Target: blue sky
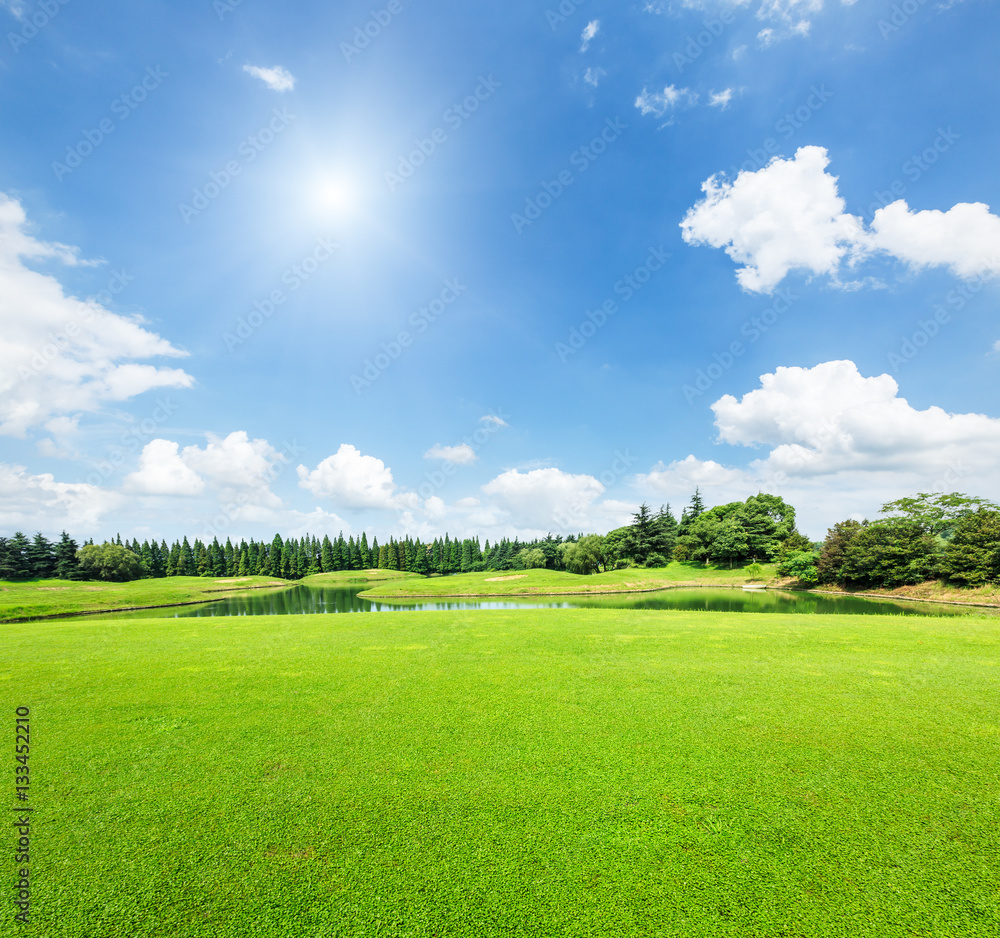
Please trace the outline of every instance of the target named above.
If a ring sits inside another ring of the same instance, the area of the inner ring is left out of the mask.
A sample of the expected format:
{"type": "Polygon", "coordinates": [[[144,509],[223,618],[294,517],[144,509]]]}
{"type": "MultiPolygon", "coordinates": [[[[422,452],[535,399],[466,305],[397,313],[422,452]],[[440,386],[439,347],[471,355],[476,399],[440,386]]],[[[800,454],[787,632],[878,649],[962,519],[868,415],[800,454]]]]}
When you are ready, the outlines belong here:
{"type": "Polygon", "coordinates": [[[493,5],[409,2],[280,5],[262,0],[129,4],[0,2],[0,527],[78,536],[269,536],[274,532],[500,536],[611,530],[644,501],[682,508],[697,484],[710,504],[775,491],[796,505],[802,531],[817,539],[837,520],[874,515],[884,501],[920,491],[961,491],[1000,499],[997,286],[1000,263],[996,4],[988,0],[843,3],[830,0],[612,4],[591,0],[493,5]]]}

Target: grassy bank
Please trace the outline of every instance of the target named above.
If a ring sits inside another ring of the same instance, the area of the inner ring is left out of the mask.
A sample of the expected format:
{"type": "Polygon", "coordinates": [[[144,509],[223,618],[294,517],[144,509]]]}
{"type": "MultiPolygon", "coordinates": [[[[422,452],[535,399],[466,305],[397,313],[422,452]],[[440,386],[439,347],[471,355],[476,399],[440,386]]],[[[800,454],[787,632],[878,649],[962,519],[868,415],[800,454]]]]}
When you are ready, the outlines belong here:
{"type": "Polygon", "coordinates": [[[32,707],[33,922],[18,931],[25,938],[285,935],[480,936],[523,935],[726,936],[992,936],[1000,932],[1000,815],[994,776],[1000,757],[1000,632],[990,620],[582,610],[68,622],[3,625],[5,708],[32,707]]]}
{"type": "MultiPolygon", "coordinates": [[[[419,577],[377,585],[361,594],[364,598],[485,596],[550,595],[577,593],[623,592],[660,589],[678,586],[733,586],[749,583],[746,567],[730,569],[694,563],[673,562],[661,569],[632,568],[585,576],[566,572],[536,569],[520,571],[468,573],[442,577],[419,577]]],[[[773,580],[775,566],[763,565],[763,581],[773,580]]]]}
{"type": "Polygon", "coordinates": [[[387,581],[397,581],[417,577],[417,574],[385,569],[369,569],[356,571],[340,571],[313,575],[305,577],[300,582],[305,585],[319,587],[358,586],[368,582],[377,583],[387,581]]]}
{"type": "Polygon", "coordinates": [[[0,581],[0,622],[44,616],[98,612],[205,601],[252,589],[288,587],[290,582],[270,577],[207,578],[198,577],[171,577],[119,583],[96,581],[40,580],[20,582],[0,581]]]}
{"type": "MultiPolygon", "coordinates": [[[[1000,584],[973,588],[953,586],[938,580],[931,580],[923,583],[901,586],[891,590],[856,590],[851,592],[860,595],[880,596],[888,598],[1000,606],[1000,584]]],[[[838,591],[844,588],[835,586],[818,587],[817,591],[838,591]]]]}

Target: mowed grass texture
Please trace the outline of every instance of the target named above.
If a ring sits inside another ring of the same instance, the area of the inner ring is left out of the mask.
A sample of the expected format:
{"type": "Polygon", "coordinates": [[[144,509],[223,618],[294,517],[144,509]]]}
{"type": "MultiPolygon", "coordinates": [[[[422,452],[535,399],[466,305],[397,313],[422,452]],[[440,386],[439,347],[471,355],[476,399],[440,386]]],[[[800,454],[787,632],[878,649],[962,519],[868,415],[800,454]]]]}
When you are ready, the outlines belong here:
{"type": "MultiPolygon", "coordinates": [[[[995,936],[1000,934],[1000,640],[993,620],[625,611],[595,609],[65,622],[3,625],[5,708],[32,707],[32,925],[16,928],[21,936],[615,936],[995,936]]],[[[0,932],[13,935],[12,911],[6,910],[0,932]]]]}

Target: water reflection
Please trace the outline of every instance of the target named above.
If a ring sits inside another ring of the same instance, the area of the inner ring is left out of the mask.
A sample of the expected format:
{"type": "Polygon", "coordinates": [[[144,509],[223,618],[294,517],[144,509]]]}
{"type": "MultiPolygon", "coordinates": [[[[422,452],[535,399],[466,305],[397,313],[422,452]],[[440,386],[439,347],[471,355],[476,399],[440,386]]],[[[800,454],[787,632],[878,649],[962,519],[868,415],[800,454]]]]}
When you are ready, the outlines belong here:
{"type": "Polygon", "coordinates": [[[362,587],[313,587],[301,585],[284,590],[239,595],[207,603],[115,614],[115,618],[192,617],[323,614],[359,612],[399,612],[403,611],[562,608],[670,609],[694,611],[759,612],[813,614],[963,615],[969,610],[960,607],[775,590],[677,589],[640,593],[496,600],[456,599],[393,601],[371,601],[357,596],[362,587]]]}

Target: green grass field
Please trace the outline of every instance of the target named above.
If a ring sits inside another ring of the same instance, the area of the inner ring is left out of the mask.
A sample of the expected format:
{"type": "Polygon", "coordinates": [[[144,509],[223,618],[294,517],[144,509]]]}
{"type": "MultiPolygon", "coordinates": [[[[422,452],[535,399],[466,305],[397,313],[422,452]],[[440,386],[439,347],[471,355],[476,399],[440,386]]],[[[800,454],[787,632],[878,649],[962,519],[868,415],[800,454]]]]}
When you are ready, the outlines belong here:
{"type": "MultiPolygon", "coordinates": [[[[2,626],[4,707],[31,706],[33,924],[16,929],[20,936],[164,936],[644,936],[991,937],[1000,934],[1000,633],[994,620],[583,610],[517,611],[50,622],[2,626]]],[[[5,850],[4,880],[13,887],[12,854],[5,850]]],[[[8,906],[0,932],[15,934],[8,906]]]]}
{"type": "Polygon", "coordinates": [[[101,581],[42,580],[26,581],[0,581],[0,622],[45,616],[108,611],[212,600],[249,589],[277,587],[284,588],[293,584],[277,578],[256,576],[228,578],[178,577],[138,580],[125,583],[113,583],[101,581]]]}
{"type": "MultiPolygon", "coordinates": [[[[673,562],[666,567],[653,569],[633,568],[585,576],[567,572],[539,569],[503,572],[491,571],[430,578],[419,577],[379,584],[361,594],[365,598],[470,596],[483,595],[557,595],[561,593],[622,592],[637,590],[652,590],[683,585],[716,586],[741,585],[750,581],[745,568],[728,569],[695,563],[673,562]]],[[[775,577],[775,564],[763,564],[763,582],[775,577]]]]}

